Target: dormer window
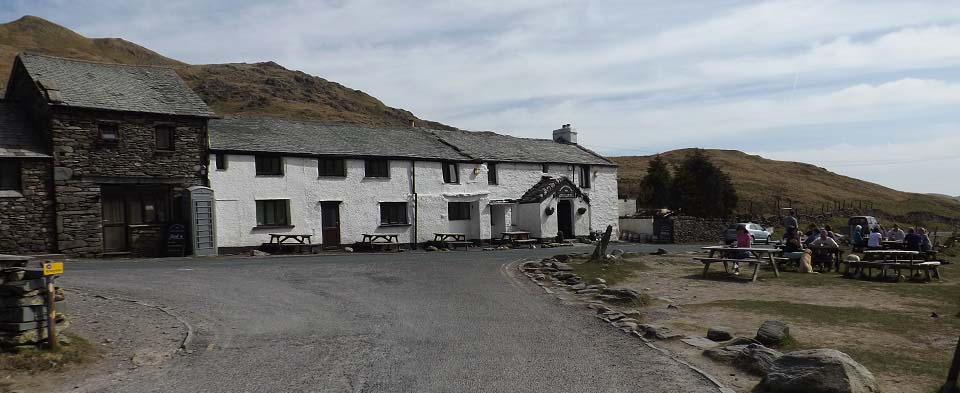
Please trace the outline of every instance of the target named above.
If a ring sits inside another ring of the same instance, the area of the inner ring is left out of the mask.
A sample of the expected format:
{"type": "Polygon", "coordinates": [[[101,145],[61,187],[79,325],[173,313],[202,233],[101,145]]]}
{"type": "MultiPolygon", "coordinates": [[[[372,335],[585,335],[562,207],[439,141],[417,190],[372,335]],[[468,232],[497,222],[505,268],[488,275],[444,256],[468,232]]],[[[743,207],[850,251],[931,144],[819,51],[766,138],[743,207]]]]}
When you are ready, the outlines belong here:
{"type": "Polygon", "coordinates": [[[114,122],[102,122],[98,124],[99,132],[102,140],[109,142],[115,142],[119,140],[119,124],[114,122]]]}

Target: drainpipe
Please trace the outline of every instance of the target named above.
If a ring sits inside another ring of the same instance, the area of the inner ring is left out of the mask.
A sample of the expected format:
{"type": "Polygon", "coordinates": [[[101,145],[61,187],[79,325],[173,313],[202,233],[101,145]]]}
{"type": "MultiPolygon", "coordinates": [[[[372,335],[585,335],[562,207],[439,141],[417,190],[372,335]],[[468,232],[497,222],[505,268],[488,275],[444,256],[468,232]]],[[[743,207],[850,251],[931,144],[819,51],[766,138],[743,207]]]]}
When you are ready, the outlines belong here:
{"type": "Polygon", "coordinates": [[[416,189],[416,169],[415,160],[411,160],[411,173],[412,171],[411,180],[411,188],[412,194],[414,198],[414,215],[412,247],[413,249],[417,249],[418,245],[418,220],[419,216],[418,205],[418,195],[416,189]]]}

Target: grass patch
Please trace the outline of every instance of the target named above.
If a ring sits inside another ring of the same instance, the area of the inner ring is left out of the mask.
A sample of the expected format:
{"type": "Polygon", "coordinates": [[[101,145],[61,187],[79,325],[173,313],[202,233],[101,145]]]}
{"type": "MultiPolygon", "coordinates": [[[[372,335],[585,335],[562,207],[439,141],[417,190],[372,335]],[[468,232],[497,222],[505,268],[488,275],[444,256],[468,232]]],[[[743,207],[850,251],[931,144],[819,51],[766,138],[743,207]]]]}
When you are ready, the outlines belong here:
{"type": "Polygon", "coordinates": [[[585,262],[571,264],[574,270],[574,273],[583,277],[585,282],[598,278],[606,280],[607,284],[611,286],[619,283],[636,275],[637,272],[649,269],[642,260],[625,260],[620,262],[600,263],[585,262]]]}
{"type": "Polygon", "coordinates": [[[33,372],[48,371],[57,371],[70,364],[80,364],[88,362],[95,358],[98,351],[97,348],[84,339],[75,335],[67,334],[71,341],[70,345],[61,345],[55,350],[43,349],[39,348],[35,349],[31,348],[22,350],[18,353],[0,354],[0,370],[33,372]]]}
{"type": "Polygon", "coordinates": [[[819,324],[825,326],[835,326],[842,327],[859,326],[898,335],[908,332],[920,334],[930,330],[939,329],[944,323],[955,327],[960,325],[960,321],[955,318],[944,318],[936,319],[918,314],[905,313],[888,310],[876,310],[860,307],[845,307],[803,304],[780,301],[748,300],[720,300],[702,304],[690,305],[686,307],[719,307],[760,314],[778,315],[788,319],[799,319],[819,324]]]}
{"type": "MultiPolygon", "coordinates": [[[[756,314],[777,315],[786,320],[804,320],[824,329],[843,329],[855,326],[900,336],[914,343],[917,338],[932,333],[950,333],[960,326],[960,319],[947,316],[935,319],[925,315],[884,310],[876,310],[859,307],[846,307],[800,304],[781,301],[746,300],[723,300],[687,306],[688,308],[707,307],[721,307],[756,314]]],[[[845,352],[872,371],[883,372],[915,374],[938,378],[945,376],[952,352],[928,345],[917,345],[910,348],[894,349],[885,348],[879,337],[876,347],[868,345],[847,345],[840,343],[834,345],[835,349],[845,352]]],[[[814,348],[791,338],[778,349],[784,352],[814,348]]]]}

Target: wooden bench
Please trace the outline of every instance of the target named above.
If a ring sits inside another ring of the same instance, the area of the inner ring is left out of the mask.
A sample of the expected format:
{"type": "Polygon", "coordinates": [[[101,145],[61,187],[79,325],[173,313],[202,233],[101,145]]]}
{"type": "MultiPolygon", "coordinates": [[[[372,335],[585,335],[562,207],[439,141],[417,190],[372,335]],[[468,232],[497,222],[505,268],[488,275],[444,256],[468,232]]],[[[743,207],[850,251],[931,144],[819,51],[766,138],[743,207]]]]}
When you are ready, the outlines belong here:
{"type": "Polygon", "coordinates": [[[512,242],[514,246],[519,245],[528,245],[532,247],[535,243],[538,243],[538,240],[534,239],[516,239],[518,240],[513,240],[512,242]]]}
{"type": "Polygon", "coordinates": [[[469,241],[447,241],[446,243],[449,247],[451,249],[456,249],[456,246],[463,246],[465,252],[466,251],[467,251],[469,247],[473,245],[473,242],[469,241]]]}
{"type": "Polygon", "coordinates": [[[881,274],[877,277],[886,277],[888,270],[896,270],[898,278],[902,270],[909,270],[912,277],[918,276],[921,270],[924,272],[926,281],[931,281],[931,271],[933,272],[932,276],[939,280],[942,279],[939,270],[940,262],[935,261],[915,262],[900,260],[873,260],[869,261],[842,261],[846,266],[843,274],[848,277],[862,278],[864,274],[864,270],[868,270],[867,275],[872,277],[872,270],[876,268],[881,270],[881,274]],[[851,266],[855,270],[850,273],[851,266]]]}
{"type": "MultiPolygon", "coordinates": [[[[729,264],[733,263],[736,264],[748,264],[753,265],[754,269],[752,280],[756,281],[758,274],[760,265],[764,263],[769,263],[769,259],[764,259],[748,258],[742,259],[722,258],[700,257],[695,257],[694,259],[704,264],[703,277],[707,277],[708,275],[710,265],[714,263],[722,263],[724,267],[724,272],[729,274],[729,264]]],[[[786,258],[774,258],[775,263],[779,259],[788,259],[786,258]]],[[[775,274],[779,277],[779,271],[775,274]]]]}

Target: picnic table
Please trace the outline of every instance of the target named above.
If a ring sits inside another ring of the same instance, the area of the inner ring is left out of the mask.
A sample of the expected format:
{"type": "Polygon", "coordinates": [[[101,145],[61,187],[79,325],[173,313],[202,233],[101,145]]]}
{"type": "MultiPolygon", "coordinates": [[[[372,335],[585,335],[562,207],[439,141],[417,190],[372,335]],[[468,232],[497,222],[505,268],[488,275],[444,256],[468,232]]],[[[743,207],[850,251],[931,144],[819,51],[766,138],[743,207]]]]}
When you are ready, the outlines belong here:
{"type": "Polygon", "coordinates": [[[460,245],[464,246],[465,251],[472,243],[466,240],[466,234],[460,233],[440,233],[435,233],[434,242],[441,244],[445,246],[455,246],[460,245]]]}
{"type": "Polygon", "coordinates": [[[506,231],[501,233],[500,244],[510,243],[512,246],[516,246],[518,244],[529,244],[537,241],[529,238],[530,232],[524,231],[506,231]]]}
{"type": "Polygon", "coordinates": [[[868,250],[864,252],[865,260],[858,262],[848,262],[844,274],[851,277],[850,268],[852,264],[854,268],[853,277],[862,277],[865,269],[868,269],[868,276],[872,274],[872,268],[879,268],[881,272],[879,278],[886,277],[888,268],[896,271],[899,279],[901,270],[905,269],[909,270],[912,277],[918,276],[920,271],[924,271],[927,281],[931,280],[931,271],[934,277],[940,280],[939,266],[941,262],[933,261],[925,261],[921,256],[921,251],[886,249],[884,250],[868,250]]]}
{"type": "Polygon", "coordinates": [[[811,250],[813,262],[825,267],[827,272],[831,270],[831,265],[833,265],[834,270],[839,271],[842,260],[843,251],[840,247],[824,246],[811,244],[806,246],[807,248],[811,250]]]}
{"type": "Polygon", "coordinates": [[[881,240],[881,247],[884,249],[896,250],[900,250],[904,249],[906,245],[904,241],[890,240],[881,240]]]}
{"type": "Polygon", "coordinates": [[[399,234],[389,233],[377,233],[369,234],[366,233],[362,234],[363,239],[362,243],[372,250],[376,247],[381,247],[388,250],[391,247],[396,247],[399,252],[400,247],[399,238],[399,234]]]}
{"type": "Polygon", "coordinates": [[[708,258],[694,258],[704,264],[703,276],[707,276],[709,270],[709,266],[713,263],[723,263],[725,272],[728,272],[728,263],[748,263],[754,265],[754,270],[751,281],[756,281],[759,273],[760,264],[768,263],[772,268],[776,277],[780,276],[775,257],[774,256],[783,252],[775,248],[734,247],[720,246],[708,246],[701,249],[708,251],[708,258]],[[748,252],[753,258],[736,258],[733,253],[748,252]],[[715,256],[719,253],[719,258],[715,256]]]}
{"type": "Polygon", "coordinates": [[[273,233],[269,234],[270,238],[268,245],[277,247],[277,249],[281,249],[286,246],[290,246],[296,248],[300,251],[305,247],[312,253],[315,247],[319,247],[321,244],[313,244],[311,240],[313,235],[309,234],[282,234],[273,233]]]}

